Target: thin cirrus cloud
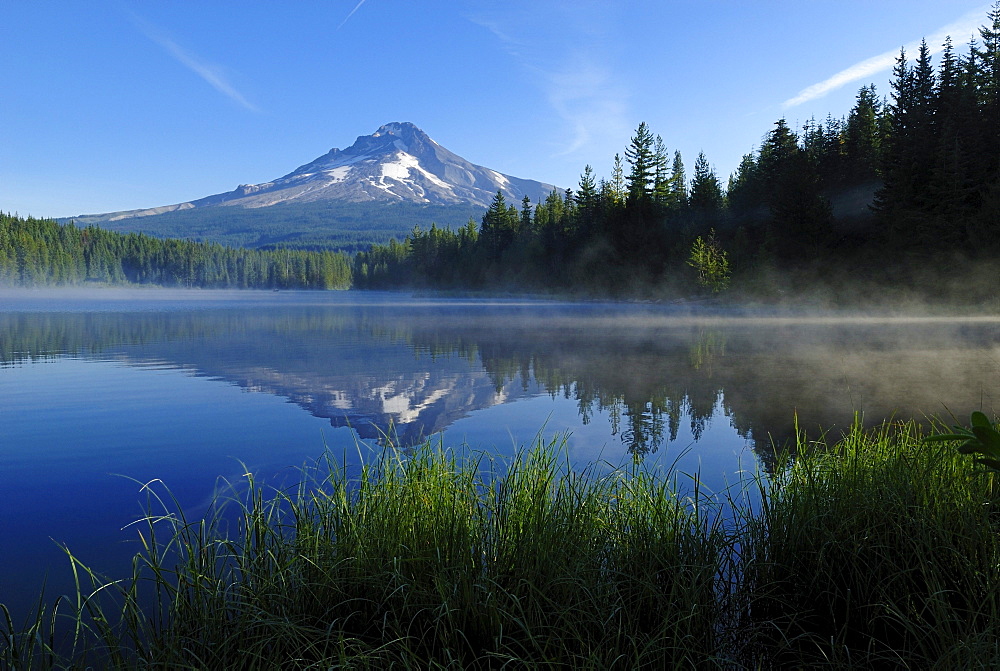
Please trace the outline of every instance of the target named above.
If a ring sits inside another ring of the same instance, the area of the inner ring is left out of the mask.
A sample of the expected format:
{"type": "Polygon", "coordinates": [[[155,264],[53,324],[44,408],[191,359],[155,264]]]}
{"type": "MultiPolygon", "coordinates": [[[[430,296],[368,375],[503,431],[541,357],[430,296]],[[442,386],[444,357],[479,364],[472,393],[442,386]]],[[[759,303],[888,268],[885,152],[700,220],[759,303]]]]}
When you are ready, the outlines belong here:
{"type": "Polygon", "coordinates": [[[360,0],[357,4],[349,13],[338,26],[337,29],[338,30],[354,15],[367,0],[360,0]]]}
{"type": "Polygon", "coordinates": [[[628,93],[608,68],[580,49],[565,49],[562,58],[555,61],[544,56],[530,38],[510,30],[499,20],[478,15],[466,17],[469,21],[486,29],[496,38],[500,46],[523,68],[534,75],[540,85],[540,89],[552,108],[566,124],[568,140],[554,155],[559,156],[569,155],[608,137],[619,137],[629,129],[625,121],[628,93]]]}
{"type": "Polygon", "coordinates": [[[260,112],[259,108],[252,103],[227,81],[220,66],[205,61],[184,49],[154,26],[137,16],[133,15],[133,20],[139,28],[149,39],[163,48],[172,57],[178,62],[194,72],[217,91],[249,111],[260,112]]]}
{"type": "MultiPolygon", "coordinates": [[[[857,63],[835,74],[827,79],[805,88],[796,95],[782,103],[782,108],[787,109],[822,97],[833,91],[853,82],[862,80],[892,67],[899,55],[899,50],[892,50],[857,63]]],[[[960,44],[963,37],[975,35],[982,23],[990,6],[985,6],[969,12],[954,22],[943,27],[926,39],[931,54],[936,54],[943,50],[943,43],[946,37],[951,36],[960,44]]],[[[915,41],[902,46],[909,54],[919,49],[920,41],[915,41]]]]}
{"type": "Polygon", "coordinates": [[[556,154],[560,156],[569,155],[587,146],[595,139],[595,135],[606,135],[619,136],[627,130],[625,120],[627,94],[607,69],[585,58],[578,58],[572,67],[546,74],[547,96],[552,107],[569,125],[571,137],[569,144],[556,154]]]}

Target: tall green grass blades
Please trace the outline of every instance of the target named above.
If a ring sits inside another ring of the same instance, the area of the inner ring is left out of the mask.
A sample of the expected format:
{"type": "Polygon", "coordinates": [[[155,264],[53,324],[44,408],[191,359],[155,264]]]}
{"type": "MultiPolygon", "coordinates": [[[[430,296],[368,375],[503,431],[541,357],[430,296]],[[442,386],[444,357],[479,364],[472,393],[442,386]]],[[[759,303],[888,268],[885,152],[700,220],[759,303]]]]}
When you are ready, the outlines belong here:
{"type": "Polygon", "coordinates": [[[280,666],[307,667],[497,668],[505,665],[551,668],[665,668],[700,665],[720,652],[717,580],[725,539],[718,527],[701,519],[689,503],[675,496],[668,482],[644,472],[573,471],[564,446],[555,441],[525,450],[508,461],[451,451],[430,443],[406,452],[389,447],[354,478],[330,457],[302,471],[302,482],[294,489],[267,491],[249,475],[206,520],[189,521],[156,482],[144,487],[149,513],[138,526],[143,547],[129,580],[104,584],[71,557],[80,585],[79,614],[70,620],[79,641],[72,655],[102,660],[109,667],[270,669],[280,666]],[[236,521],[236,530],[226,533],[225,520],[236,521]]]}
{"type": "Polygon", "coordinates": [[[189,520],[160,482],[143,485],[148,514],[135,525],[143,546],[126,580],[104,581],[66,551],[77,580],[77,598],[43,606],[20,627],[0,608],[0,666],[19,669],[79,668],[469,668],[758,668],[793,667],[996,668],[1000,663],[1000,504],[987,477],[944,441],[926,441],[914,424],[887,424],[872,432],[855,425],[842,438],[800,439],[770,476],[758,476],[759,506],[734,504],[733,520],[696,490],[689,499],[678,496],[671,480],[634,465],[622,470],[573,469],[562,443],[540,443],[508,459],[446,449],[438,443],[405,450],[390,447],[354,471],[329,455],[301,471],[294,487],[270,490],[248,474],[226,488],[204,519],[189,520]]]}
{"type": "MultiPolygon", "coordinates": [[[[744,586],[749,627],[756,630],[763,652],[779,663],[807,664],[835,660],[839,663],[925,668],[940,660],[965,656],[972,641],[981,641],[1000,635],[1000,622],[995,617],[1000,598],[1000,546],[995,504],[987,480],[965,469],[961,455],[949,448],[924,441],[916,424],[886,425],[873,432],[854,426],[843,439],[812,450],[801,450],[798,458],[765,487],[766,503],[759,518],[749,521],[744,586]]],[[[984,666],[982,658],[971,666],[984,666]]]]}
{"type": "Polygon", "coordinates": [[[16,627],[10,612],[6,606],[0,603],[0,668],[19,669],[45,669],[52,668],[58,658],[56,639],[56,624],[62,600],[58,598],[49,610],[45,608],[44,600],[40,598],[33,617],[29,618],[22,627],[16,627]]]}

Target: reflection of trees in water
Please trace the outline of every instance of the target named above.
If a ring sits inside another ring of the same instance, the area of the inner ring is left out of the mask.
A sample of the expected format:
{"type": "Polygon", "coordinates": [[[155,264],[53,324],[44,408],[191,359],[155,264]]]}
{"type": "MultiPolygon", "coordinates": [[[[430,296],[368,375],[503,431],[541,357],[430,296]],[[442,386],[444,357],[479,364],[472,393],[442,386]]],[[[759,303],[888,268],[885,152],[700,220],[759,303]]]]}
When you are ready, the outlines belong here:
{"type": "MultiPolygon", "coordinates": [[[[325,313],[319,310],[303,310],[277,309],[259,312],[239,309],[221,309],[210,311],[164,311],[0,313],[0,365],[9,364],[61,355],[80,356],[118,353],[124,348],[137,348],[171,343],[212,342],[238,342],[243,335],[245,340],[266,333],[268,346],[277,337],[291,345],[301,343],[303,334],[318,334],[327,338],[356,328],[355,322],[344,315],[325,313]]],[[[292,358],[289,350],[269,348],[270,359],[292,358]]]]}
{"type": "MultiPolygon", "coordinates": [[[[322,398],[321,387],[332,380],[359,376],[358,388],[347,387],[356,408],[364,406],[364,384],[390,351],[410,360],[416,372],[425,357],[438,361],[454,357],[483,367],[497,393],[505,396],[511,383],[526,391],[536,383],[553,395],[575,400],[583,423],[589,423],[597,412],[608,415],[612,432],[636,455],[652,454],[677,439],[684,416],[688,416],[693,437],[698,440],[716,409],[721,388],[712,381],[713,363],[725,354],[725,336],[709,328],[664,338],[649,334],[623,339],[621,330],[590,332],[583,328],[555,329],[544,319],[512,320],[503,315],[471,320],[466,313],[436,313],[425,310],[388,311],[380,308],[330,311],[319,308],[281,308],[264,311],[231,310],[103,313],[0,314],[0,365],[52,355],[132,355],[197,366],[202,371],[301,400],[322,398]],[[337,342],[359,342],[356,355],[337,349],[337,342]],[[312,394],[299,387],[312,381],[317,385],[312,394]]],[[[406,428],[422,436],[427,417],[406,428]]],[[[448,409],[446,416],[461,416],[461,408],[448,409]]],[[[388,427],[377,423],[372,430],[385,431],[388,427]]],[[[325,412],[309,403],[310,411],[325,412]]]]}
{"type": "Polygon", "coordinates": [[[692,343],[687,337],[679,347],[660,341],[655,348],[643,347],[633,349],[616,344],[617,350],[601,339],[582,341],[570,334],[557,338],[496,338],[482,332],[479,347],[482,364],[499,390],[509,383],[520,381],[525,388],[532,378],[554,397],[575,399],[582,422],[588,425],[597,412],[608,415],[612,435],[618,436],[630,452],[637,457],[655,453],[666,444],[677,440],[683,416],[688,416],[693,440],[698,441],[718,408],[722,407],[722,389],[712,382],[711,365],[716,358],[725,356],[725,335],[710,329],[702,329],[692,343]]]}
{"type": "MultiPolygon", "coordinates": [[[[673,413],[667,415],[662,407],[652,401],[648,402],[642,407],[627,406],[623,401],[625,408],[626,427],[620,434],[621,440],[626,446],[629,452],[638,457],[657,452],[663,442],[664,418],[665,414],[673,419],[673,413]]],[[[670,441],[676,440],[676,422],[670,422],[670,441]]]]}
{"type": "MultiPolygon", "coordinates": [[[[703,323],[631,327],[627,322],[592,327],[585,318],[562,327],[542,319],[523,321],[498,319],[455,328],[468,341],[477,342],[482,363],[496,385],[532,378],[552,394],[575,399],[584,424],[600,411],[609,415],[612,430],[635,453],[655,452],[678,438],[679,426],[687,416],[693,439],[700,439],[712,419],[723,415],[740,436],[750,440],[767,465],[775,449],[794,441],[794,415],[811,436],[848,428],[858,411],[869,426],[889,417],[918,419],[942,410],[944,404],[961,416],[974,409],[997,407],[990,394],[1000,373],[1000,326],[991,323],[958,325],[931,321],[890,323],[851,321],[746,320],[717,325],[703,323]]],[[[437,324],[438,336],[456,325],[437,324]]],[[[427,333],[416,329],[412,342],[419,342],[427,333]]]]}
{"type": "MultiPolygon", "coordinates": [[[[692,437],[698,441],[717,407],[721,388],[712,380],[713,362],[725,356],[725,336],[708,328],[663,338],[651,332],[623,340],[621,330],[590,332],[587,328],[555,329],[545,318],[511,320],[506,314],[471,320],[466,313],[358,308],[347,311],[307,307],[260,311],[232,310],[102,313],[0,314],[0,363],[63,354],[128,356],[140,361],[148,358],[195,366],[204,373],[230,379],[249,387],[284,394],[316,414],[331,415],[335,425],[361,421],[357,416],[335,415],[335,410],[323,409],[324,387],[332,384],[349,395],[352,409],[371,415],[372,423],[353,426],[364,436],[376,437],[390,430],[391,418],[367,392],[377,379],[382,386],[399,381],[402,388],[419,394],[426,358],[437,361],[456,358],[474,366],[482,365],[496,393],[503,396],[512,384],[526,391],[536,383],[553,395],[575,400],[585,425],[599,412],[608,415],[612,431],[634,455],[651,454],[677,439],[684,416],[690,417],[692,437]],[[387,356],[401,372],[401,377],[377,375],[387,356]],[[350,348],[338,349],[338,342],[355,342],[350,348]]],[[[442,399],[406,426],[407,441],[442,428],[432,416],[459,417],[463,406],[481,408],[485,400],[469,396],[473,391],[463,387],[463,398],[442,399]]]]}
{"type": "Polygon", "coordinates": [[[139,346],[166,340],[208,338],[225,332],[227,324],[218,322],[207,322],[203,319],[177,320],[168,315],[143,313],[0,313],[0,366],[60,356],[94,355],[125,346],[139,346]]]}
{"type": "MultiPolygon", "coordinates": [[[[0,362],[15,363],[20,360],[63,354],[114,354],[143,351],[156,358],[194,364],[221,377],[236,375],[242,381],[250,365],[272,374],[266,384],[280,392],[280,379],[324,382],[325,376],[370,374],[380,362],[361,352],[347,360],[332,347],[336,342],[354,340],[383,348],[397,344],[409,350],[412,357],[439,360],[454,357],[483,366],[496,392],[502,395],[511,383],[525,390],[536,383],[553,395],[575,400],[582,420],[586,425],[598,412],[608,415],[612,431],[635,455],[654,453],[677,439],[684,416],[689,417],[692,436],[699,439],[717,407],[721,388],[711,380],[714,362],[725,355],[725,334],[706,328],[665,338],[651,333],[623,340],[621,330],[591,332],[583,328],[554,328],[545,318],[511,319],[509,315],[486,315],[486,319],[470,319],[468,313],[361,308],[332,312],[321,308],[279,308],[265,311],[227,310],[176,312],[0,314],[0,362]]],[[[284,390],[292,398],[304,397],[304,390],[284,390]]],[[[245,383],[264,384],[259,378],[245,383]]]]}
{"type": "Polygon", "coordinates": [[[693,370],[700,370],[704,367],[709,369],[717,358],[725,356],[727,338],[725,333],[717,329],[700,328],[696,338],[690,347],[690,360],[693,370]]]}
{"type": "Polygon", "coordinates": [[[857,410],[870,425],[891,416],[902,418],[942,412],[944,405],[961,417],[978,408],[991,412],[999,406],[992,395],[1000,375],[1000,326],[993,324],[891,324],[728,321],[725,325],[659,318],[629,323],[629,307],[613,307],[607,314],[586,309],[544,307],[471,310],[467,308],[302,307],[247,309],[238,306],[232,309],[119,313],[0,313],[0,367],[52,356],[119,356],[136,361],[174,362],[244,386],[286,396],[318,416],[358,419],[363,415],[384,431],[390,413],[371,395],[383,386],[408,399],[414,436],[435,433],[466,413],[538,388],[574,401],[585,425],[600,413],[609,417],[612,432],[636,455],[658,451],[677,439],[686,420],[694,440],[701,439],[711,420],[723,414],[741,436],[752,437],[759,455],[794,438],[793,412],[810,435],[849,426],[857,410]]]}
{"type": "Polygon", "coordinates": [[[640,456],[655,453],[667,442],[675,442],[678,437],[681,419],[685,415],[689,416],[691,434],[694,441],[700,440],[722,399],[721,389],[710,403],[702,404],[689,395],[653,398],[645,401],[629,398],[624,395],[614,397],[611,403],[606,405],[602,403],[601,408],[609,414],[613,435],[618,435],[631,453],[640,456]]]}

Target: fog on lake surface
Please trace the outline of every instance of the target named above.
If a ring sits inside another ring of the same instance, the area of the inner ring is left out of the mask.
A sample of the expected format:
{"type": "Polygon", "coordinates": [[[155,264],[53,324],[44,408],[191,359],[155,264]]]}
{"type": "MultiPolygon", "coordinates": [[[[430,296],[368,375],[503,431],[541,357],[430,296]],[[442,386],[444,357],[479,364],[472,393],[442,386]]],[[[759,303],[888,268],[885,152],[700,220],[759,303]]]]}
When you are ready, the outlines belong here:
{"type": "Polygon", "coordinates": [[[566,433],[569,456],[578,467],[600,460],[613,466],[638,461],[699,476],[715,492],[740,478],[737,471],[770,466],[773,447],[794,437],[794,418],[813,435],[847,428],[859,412],[867,422],[953,413],[964,420],[972,410],[994,411],[1000,368],[1000,320],[991,317],[937,318],[742,312],[734,309],[669,305],[426,298],[392,293],[159,291],[110,290],[0,292],[0,489],[6,494],[1,516],[0,601],[23,607],[47,575],[52,595],[66,590],[68,563],[55,543],[65,544],[104,573],[122,572],[136,549],[136,529],[126,526],[141,514],[140,483],[160,478],[192,514],[204,509],[220,476],[238,484],[247,468],[277,483],[326,449],[354,461],[380,449],[387,435],[404,447],[433,436],[446,444],[508,455],[537,437],[566,433]]]}

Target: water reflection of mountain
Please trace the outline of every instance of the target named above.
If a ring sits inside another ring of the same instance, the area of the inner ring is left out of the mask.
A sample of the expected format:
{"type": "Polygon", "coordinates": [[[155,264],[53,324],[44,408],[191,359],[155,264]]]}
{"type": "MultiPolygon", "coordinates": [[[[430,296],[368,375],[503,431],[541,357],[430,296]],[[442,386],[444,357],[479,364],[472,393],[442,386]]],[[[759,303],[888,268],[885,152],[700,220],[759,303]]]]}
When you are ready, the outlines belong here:
{"type": "Polygon", "coordinates": [[[333,427],[349,426],[365,438],[380,439],[391,433],[393,438],[409,445],[439,431],[470,412],[541,391],[536,384],[496,387],[491,377],[476,364],[476,351],[431,352],[413,348],[394,321],[349,310],[272,310],[262,313],[231,310],[148,313],[32,313],[0,314],[0,367],[61,356],[119,360],[130,365],[157,365],[191,370],[198,375],[229,381],[248,390],[283,396],[317,416],[329,418],[333,427]]]}
{"type": "Polygon", "coordinates": [[[973,409],[995,407],[993,390],[1000,379],[1000,325],[992,323],[743,320],[715,317],[695,319],[652,306],[484,305],[440,302],[420,307],[383,306],[281,307],[127,313],[0,313],[0,366],[50,356],[83,356],[179,367],[287,398],[338,426],[349,424],[365,437],[377,437],[394,427],[403,442],[438,432],[474,410],[544,392],[574,398],[585,423],[599,411],[610,417],[612,430],[635,453],[652,452],[676,437],[685,417],[696,439],[714,414],[723,413],[743,436],[752,436],[761,451],[792,436],[794,412],[805,429],[845,427],[859,410],[870,421],[952,411],[961,417],[973,409]]]}

